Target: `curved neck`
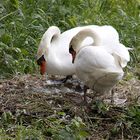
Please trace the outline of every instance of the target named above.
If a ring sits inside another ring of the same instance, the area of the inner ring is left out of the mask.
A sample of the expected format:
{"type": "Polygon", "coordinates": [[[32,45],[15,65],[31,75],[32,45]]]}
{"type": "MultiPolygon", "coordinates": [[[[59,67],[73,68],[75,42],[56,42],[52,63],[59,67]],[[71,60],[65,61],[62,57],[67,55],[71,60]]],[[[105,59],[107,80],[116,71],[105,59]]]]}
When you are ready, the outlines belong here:
{"type": "Polygon", "coordinates": [[[60,35],[60,31],[58,27],[54,26],[51,26],[44,34],[41,40],[40,45],[44,44],[42,45],[45,47],[50,47],[51,43],[55,37],[58,37],[56,36],[60,35]]]}
{"type": "Polygon", "coordinates": [[[40,57],[44,54],[48,52],[45,51],[47,51],[50,46],[51,48],[51,42],[54,42],[52,41],[60,35],[60,29],[59,28],[55,26],[52,26],[48,28],[48,30],[44,33],[39,46],[38,53],[38,57],[40,57]]]}
{"type": "MultiPolygon", "coordinates": [[[[95,46],[99,44],[100,40],[99,36],[97,34],[94,30],[90,29],[85,29],[81,31],[76,34],[73,38],[70,44],[75,51],[77,52],[83,47],[85,46],[82,46],[82,43],[84,40],[85,39],[88,37],[91,37],[93,39],[94,43],[93,44],[91,44],[95,46]]],[[[90,43],[89,45],[91,45],[90,43]]]]}

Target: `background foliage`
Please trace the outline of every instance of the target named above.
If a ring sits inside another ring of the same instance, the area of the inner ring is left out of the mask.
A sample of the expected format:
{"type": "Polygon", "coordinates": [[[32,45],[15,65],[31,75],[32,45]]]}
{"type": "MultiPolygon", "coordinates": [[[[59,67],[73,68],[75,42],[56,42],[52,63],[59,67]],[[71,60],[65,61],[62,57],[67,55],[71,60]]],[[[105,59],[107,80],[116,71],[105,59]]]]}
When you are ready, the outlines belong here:
{"type": "Polygon", "coordinates": [[[33,73],[37,71],[37,66],[35,61],[37,48],[40,40],[43,34],[49,26],[54,25],[58,26],[62,31],[64,31],[76,26],[80,26],[84,25],[95,24],[102,25],[109,24],[115,27],[119,33],[121,42],[125,44],[127,47],[131,47],[135,48],[132,54],[132,63],[136,66],[140,59],[140,54],[139,56],[140,48],[140,12],[140,1],[138,0],[128,1],[130,0],[85,0],[40,0],[1,0],[0,7],[0,70],[1,78],[7,76],[19,73],[33,73]]]}

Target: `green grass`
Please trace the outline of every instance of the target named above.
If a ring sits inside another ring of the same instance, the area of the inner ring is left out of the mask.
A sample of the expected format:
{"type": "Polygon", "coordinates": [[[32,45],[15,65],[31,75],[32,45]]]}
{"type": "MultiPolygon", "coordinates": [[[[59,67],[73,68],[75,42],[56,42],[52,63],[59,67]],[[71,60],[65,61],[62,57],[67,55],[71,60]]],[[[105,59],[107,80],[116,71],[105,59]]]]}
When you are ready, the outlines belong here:
{"type": "Polygon", "coordinates": [[[36,0],[2,0],[0,4],[0,65],[1,65],[0,69],[1,77],[15,74],[20,73],[33,73],[37,71],[37,67],[35,61],[37,48],[40,40],[43,34],[49,26],[54,25],[58,26],[62,31],[64,31],[76,26],[86,25],[93,24],[103,25],[107,24],[111,25],[116,28],[120,35],[120,41],[126,45],[127,47],[131,47],[135,49],[132,53],[132,59],[131,64],[136,65],[139,63],[140,57],[139,53],[140,51],[140,37],[139,39],[140,29],[139,27],[140,23],[139,15],[140,9],[140,1],[130,1],[122,0],[124,1],[114,0],[86,0],[88,1],[80,0],[67,0],[69,1],[61,0],[44,0],[40,1],[36,0]]]}
{"type": "Polygon", "coordinates": [[[65,118],[66,116],[65,112],[57,112],[57,114],[55,115],[49,116],[45,119],[46,118],[41,119],[38,117],[33,117],[30,113],[30,115],[20,111],[21,112],[16,112],[16,114],[14,115],[10,112],[5,112],[2,114],[0,118],[1,120],[0,127],[1,125],[0,134],[0,139],[3,140],[8,140],[6,139],[14,140],[12,139],[19,140],[33,139],[38,140],[44,140],[47,138],[52,138],[55,140],[65,140],[67,137],[67,140],[71,139],[74,140],[79,140],[88,136],[90,135],[86,129],[86,125],[85,125],[80,117],[76,117],[70,120],[68,120],[65,118]]]}
{"type": "MultiPolygon", "coordinates": [[[[68,111],[72,111],[72,104],[69,104],[69,108],[64,102],[64,106],[61,107],[61,110],[57,111],[54,114],[53,112],[49,115],[44,117],[39,115],[32,115],[32,111],[27,113],[25,110],[17,110],[14,114],[9,111],[2,114],[0,118],[1,122],[0,123],[0,139],[3,140],[30,140],[28,139],[35,140],[43,140],[47,139],[60,140],[81,140],[88,137],[96,138],[97,134],[97,138],[108,139],[138,139],[140,132],[140,105],[135,105],[127,107],[121,107],[123,108],[118,107],[108,106],[101,102],[96,102],[91,105],[90,113],[89,111],[88,113],[86,108],[75,106],[75,109],[80,110],[73,116],[68,111]],[[67,106],[67,110],[66,109],[67,106]]],[[[44,115],[46,114],[44,111],[44,115]]],[[[74,114],[74,109],[73,112],[74,114]]]]}

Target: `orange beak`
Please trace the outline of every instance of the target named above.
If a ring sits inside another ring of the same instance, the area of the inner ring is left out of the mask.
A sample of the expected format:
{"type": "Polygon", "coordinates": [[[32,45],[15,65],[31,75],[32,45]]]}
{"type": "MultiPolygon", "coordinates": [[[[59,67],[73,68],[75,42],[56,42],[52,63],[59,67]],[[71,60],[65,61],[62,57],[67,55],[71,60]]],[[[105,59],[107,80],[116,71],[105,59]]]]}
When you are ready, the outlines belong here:
{"type": "Polygon", "coordinates": [[[44,57],[44,55],[42,55],[37,61],[37,63],[40,67],[40,74],[43,75],[45,74],[46,70],[46,61],[44,57]]]}

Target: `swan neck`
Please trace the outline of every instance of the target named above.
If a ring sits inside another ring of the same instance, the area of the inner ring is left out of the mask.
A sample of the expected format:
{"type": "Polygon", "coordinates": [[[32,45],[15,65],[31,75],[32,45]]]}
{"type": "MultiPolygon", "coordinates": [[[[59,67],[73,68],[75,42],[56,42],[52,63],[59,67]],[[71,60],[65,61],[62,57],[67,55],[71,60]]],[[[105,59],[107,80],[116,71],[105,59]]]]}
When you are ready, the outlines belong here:
{"type": "Polygon", "coordinates": [[[51,46],[51,42],[53,42],[53,38],[54,39],[60,35],[60,31],[59,28],[50,28],[52,29],[48,29],[43,36],[43,41],[44,39],[43,44],[44,44],[46,45],[44,46],[49,48],[51,46]]]}
{"type": "MultiPolygon", "coordinates": [[[[82,44],[82,43],[84,40],[85,39],[88,37],[91,37],[93,40],[94,41],[92,45],[97,46],[99,43],[100,39],[96,32],[93,30],[89,29],[85,29],[85,30],[80,31],[73,39],[71,44],[74,50],[77,52],[82,48],[84,47],[82,44]]],[[[91,45],[90,43],[89,45],[91,45]]]]}
{"type": "Polygon", "coordinates": [[[51,44],[56,38],[57,40],[57,38],[60,34],[60,32],[59,28],[55,26],[52,26],[44,33],[39,46],[37,54],[37,59],[39,59],[43,54],[46,58],[48,55],[49,48],[51,48],[51,44]]]}

